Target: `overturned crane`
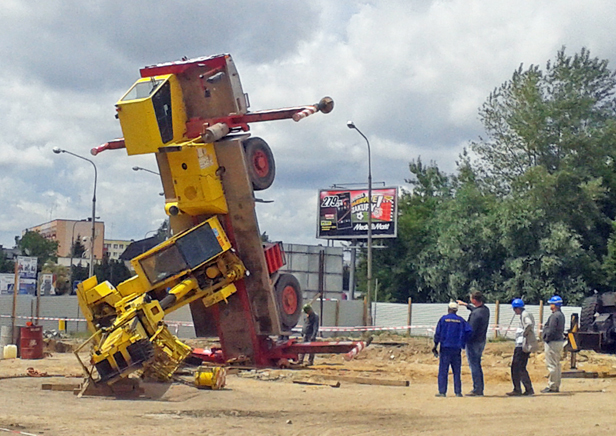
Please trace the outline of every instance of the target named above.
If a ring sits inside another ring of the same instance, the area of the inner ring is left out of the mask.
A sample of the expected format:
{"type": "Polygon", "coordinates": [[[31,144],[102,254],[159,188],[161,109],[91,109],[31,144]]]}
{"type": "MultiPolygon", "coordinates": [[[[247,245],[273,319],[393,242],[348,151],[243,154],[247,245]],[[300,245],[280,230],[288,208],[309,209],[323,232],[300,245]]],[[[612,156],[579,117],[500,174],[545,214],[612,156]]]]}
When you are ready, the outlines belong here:
{"type": "Polygon", "coordinates": [[[262,244],[256,216],[254,191],[267,189],[275,178],[275,164],[271,149],[263,139],[249,137],[249,123],[292,118],[296,122],[317,112],[329,113],[333,108],[333,100],[326,96],[316,104],[282,109],[251,112],[231,56],[225,54],[141,68],[141,77],[115,105],[124,137],[91,150],[93,155],[109,149],[125,149],[129,155],[155,154],[165,195],[165,210],[174,236],[131,261],[137,275],[115,287],[107,282],[98,284],[95,276],[83,282],[78,289],[79,301],[93,335],[92,368],[84,367],[92,381],[111,383],[137,370],[152,378],[169,379],[180,364],[192,353],[202,359],[223,363],[237,362],[258,366],[274,366],[303,352],[350,352],[358,343],[298,344],[293,339],[279,344],[272,337],[287,336],[300,319],[302,297],[299,282],[291,275],[278,272],[285,262],[281,244],[262,244]],[[197,336],[218,336],[222,349],[196,353],[168,332],[163,316],[189,303],[197,336]]]}

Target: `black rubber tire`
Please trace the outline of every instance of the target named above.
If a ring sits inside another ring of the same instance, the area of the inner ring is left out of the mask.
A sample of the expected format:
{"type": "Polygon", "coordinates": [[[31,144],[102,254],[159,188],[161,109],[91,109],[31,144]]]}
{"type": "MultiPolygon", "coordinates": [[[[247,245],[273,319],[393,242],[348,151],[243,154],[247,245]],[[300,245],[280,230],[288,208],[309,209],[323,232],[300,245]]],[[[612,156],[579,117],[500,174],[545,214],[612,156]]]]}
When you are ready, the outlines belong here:
{"type": "Polygon", "coordinates": [[[292,330],[297,324],[300,318],[302,307],[303,298],[300,285],[296,277],[291,274],[281,274],[275,284],[274,288],[280,321],[282,330],[286,332],[292,330]]]}
{"type": "Polygon", "coordinates": [[[580,331],[585,332],[592,330],[592,325],[594,321],[594,316],[597,310],[598,304],[597,296],[592,296],[585,299],[581,310],[579,322],[580,324],[580,331]]]}
{"type": "Polygon", "coordinates": [[[256,137],[252,137],[243,141],[243,143],[248,174],[254,190],[256,191],[265,190],[271,186],[275,177],[275,163],[273,154],[268,144],[263,139],[256,137]]]}

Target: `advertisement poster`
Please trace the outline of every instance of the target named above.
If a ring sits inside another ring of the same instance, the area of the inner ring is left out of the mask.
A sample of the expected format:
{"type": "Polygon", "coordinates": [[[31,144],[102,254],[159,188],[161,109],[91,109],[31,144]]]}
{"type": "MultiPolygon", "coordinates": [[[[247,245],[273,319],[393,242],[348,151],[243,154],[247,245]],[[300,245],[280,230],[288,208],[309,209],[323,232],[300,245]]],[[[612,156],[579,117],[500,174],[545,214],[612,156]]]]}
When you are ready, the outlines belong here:
{"type": "MultiPolygon", "coordinates": [[[[352,190],[333,189],[331,190],[320,190],[319,195],[319,202],[317,232],[317,238],[326,239],[366,239],[368,229],[368,189],[352,190]]],[[[397,188],[380,188],[372,190],[372,238],[393,238],[397,236],[397,188]]]]}
{"type": "Polygon", "coordinates": [[[45,273],[40,275],[40,295],[56,295],[54,276],[52,273],[45,273]]]}
{"type": "Polygon", "coordinates": [[[26,294],[35,295],[36,291],[37,282],[36,278],[37,274],[37,257],[28,257],[18,256],[17,260],[18,276],[18,294],[26,294]]]}
{"type": "Polygon", "coordinates": [[[3,274],[0,274],[0,294],[13,294],[14,278],[15,278],[14,274],[5,273],[1,273],[3,274]]]}

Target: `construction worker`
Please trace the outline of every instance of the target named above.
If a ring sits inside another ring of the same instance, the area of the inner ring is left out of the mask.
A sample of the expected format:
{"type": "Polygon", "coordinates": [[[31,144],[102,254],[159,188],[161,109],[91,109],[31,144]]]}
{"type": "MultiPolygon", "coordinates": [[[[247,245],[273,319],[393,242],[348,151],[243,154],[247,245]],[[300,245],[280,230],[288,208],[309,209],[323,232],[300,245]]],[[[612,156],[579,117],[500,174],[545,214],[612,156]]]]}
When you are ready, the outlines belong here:
{"type": "MultiPolygon", "coordinates": [[[[317,335],[319,328],[319,316],[315,313],[310,304],[305,304],[303,310],[306,315],[302,331],[303,337],[303,342],[311,342],[316,340],[317,335]]],[[[315,354],[308,354],[308,366],[313,365],[315,354]]],[[[299,357],[298,363],[302,364],[304,360],[304,354],[300,354],[299,357]]]]}
{"type": "Polygon", "coordinates": [[[519,396],[523,395],[530,396],[534,395],[532,383],[526,367],[531,352],[536,352],[538,347],[536,337],[534,331],[535,324],[533,316],[525,309],[523,299],[517,298],[512,301],[512,308],[516,315],[520,315],[520,324],[516,332],[515,347],[511,365],[511,375],[513,386],[513,391],[507,393],[508,396],[519,396]],[[523,393],[521,389],[522,384],[525,389],[523,393]]]}
{"type": "Polygon", "coordinates": [[[483,396],[484,392],[484,378],[481,364],[482,354],[485,348],[490,314],[489,309],[485,306],[483,295],[480,291],[473,291],[470,295],[470,305],[462,301],[458,300],[458,304],[462,306],[466,306],[470,313],[468,320],[473,332],[466,345],[466,353],[468,362],[471,372],[473,383],[473,390],[466,396],[483,396]]]}
{"type": "Polygon", "coordinates": [[[433,353],[439,357],[438,390],[437,397],[445,397],[447,390],[449,367],[452,369],[454,381],[454,392],[457,397],[462,397],[461,368],[461,351],[465,346],[468,339],[472,333],[472,329],[468,323],[461,317],[457,315],[459,305],[455,302],[450,302],[448,306],[448,314],[441,317],[437,325],[434,337],[434,344],[433,353]],[[440,352],[436,349],[440,343],[440,352]]]}
{"type": "Polygon", "coordinates": [[[548,371],[548,386],[540,392],[544,393],[550,393],[559,392],[561,380],[561,366],[560,361],[564,343],[565,318],[561,310],[563,302],[562,297],[555,295],[548,300],[552,313],[544,325],[542,338],[544,342],[545,358],[546,364],[548,371]]]}

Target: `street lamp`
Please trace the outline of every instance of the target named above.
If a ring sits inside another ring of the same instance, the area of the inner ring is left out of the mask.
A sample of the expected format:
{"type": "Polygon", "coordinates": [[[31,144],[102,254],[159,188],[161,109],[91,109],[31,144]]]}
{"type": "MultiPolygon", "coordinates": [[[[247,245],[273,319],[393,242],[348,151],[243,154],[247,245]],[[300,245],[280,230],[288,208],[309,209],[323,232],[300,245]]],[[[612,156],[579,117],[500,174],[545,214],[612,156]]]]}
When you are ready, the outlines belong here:
{"type": "Polygon", "coordinates": [[[62,149],[58,147],[54,147],[53,152],[57,154],[66,153],[78,158],[84,160],[88,162],[93,165],[94,171],[94,185],[92,203],[92,226],[91,245],[90,254],[89,275],[90,277],[94,276],[94,251],[95,233],[96,211],[96,197],[97,175],[97,168],[94,162],[91,160],[69,151],[62,149]]]}
{"type": "Polygon", "coordinates": [[[367,244],[368,244],[367,251],[367,295],[368,317],[368,324],[371,325],[372,312],[371,305],[372,279],[372,185],[371,162],[371,157],[370,144],[368,139],[355,125],[352,121],[348,121],[346,126],[350,129],[354,129],[366,140],[368,151],[368,221],[367,244]]]}
{"type": "Polygon", "coordinates": [[[161,175],[157,172],[141,167],[138,166],[134,166],[131,168],[135,171],[145,171],[151,173],[155,175],[159,176],[161,175]]]}

